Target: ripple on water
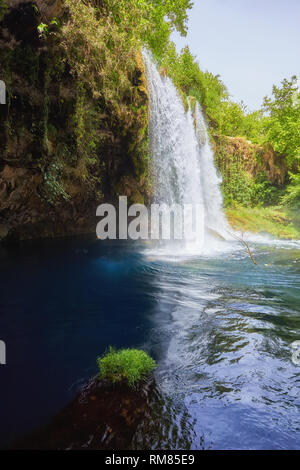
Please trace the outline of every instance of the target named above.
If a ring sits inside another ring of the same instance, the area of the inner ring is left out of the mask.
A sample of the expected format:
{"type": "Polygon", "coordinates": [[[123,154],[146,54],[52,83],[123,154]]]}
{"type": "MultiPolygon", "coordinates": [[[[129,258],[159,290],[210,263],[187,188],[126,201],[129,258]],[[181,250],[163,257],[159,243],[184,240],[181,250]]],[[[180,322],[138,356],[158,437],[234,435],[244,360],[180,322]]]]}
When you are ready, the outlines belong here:
{"type": "MultiPolygon", "coordinates": [[[[201,445],[207,448],[295,448],[299,445],[300,433],[298,422],[300,371],[292,364],[290,343],[300,337],[300,307],[299,303],[300,281],[294,262],[300,254],[293,249],[262,251],[256,248],[258,267],[252,266],[247,258],[236,256],[228,258],[206,260],[200,259],[180,260],[170,272],[170,266],[166,260],[162,260],[160,274],[157,280],[157,306],[154,312],[155,327],[153,333],[167,326],[168,334],[164,339],[165,343],[157,373],[158,381],[164,394],[171,397],[174,402],[185,403],[197,436],[202,436],[201,445]]],[[[201,447],[196,436],[192,444],[195,449],[201,447]]]]}

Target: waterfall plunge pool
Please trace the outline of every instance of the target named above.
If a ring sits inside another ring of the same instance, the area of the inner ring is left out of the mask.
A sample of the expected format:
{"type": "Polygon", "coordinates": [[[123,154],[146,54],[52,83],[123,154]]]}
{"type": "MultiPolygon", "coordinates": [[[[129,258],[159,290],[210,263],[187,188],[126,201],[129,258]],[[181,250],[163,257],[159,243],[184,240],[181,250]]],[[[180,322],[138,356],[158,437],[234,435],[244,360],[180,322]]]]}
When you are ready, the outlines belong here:
{"type": "Polygon", "coordinates": [[[133,445],[139,448],[246,449],[296,449],[299,445],[299,398],[300,366],[293,364],[291,342],[300,339],[300,250],[296,243],[250,244],[258,264],[254,266],[248,256],[237,248],[214,257],[178,257],[155,255],[148,245],[135,242],[100,242],[86,237],[46,241],[25,242],[18,245],[0,247],[1,268],[0,337],[6,343],[7,365],[0,366],[1,384],[0,391],[1,409],[0,434],[2,446],[43,425],[74,397],[82,385],[97,372],[96,358],[110,346],[144,348],[157,360],[156,383],[167,405],[160,409],[161,417],[155,416],[155,429],[150,429],[142,423],[133,445]]]}

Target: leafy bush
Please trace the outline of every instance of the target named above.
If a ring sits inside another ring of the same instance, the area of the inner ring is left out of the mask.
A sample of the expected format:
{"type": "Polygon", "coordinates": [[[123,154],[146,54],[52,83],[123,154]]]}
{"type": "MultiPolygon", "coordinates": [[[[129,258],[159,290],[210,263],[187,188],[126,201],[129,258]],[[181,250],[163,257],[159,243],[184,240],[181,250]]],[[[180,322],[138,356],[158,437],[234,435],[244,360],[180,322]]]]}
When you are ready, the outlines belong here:
{"type": "Polygon", "coordinates": [[[258,174],[253,183],[252,188],[251,202],[252,206],[271,206],[271,205],[275,206],[279,204],[281,196],[282,196],[283,190],[275,186],[269,181],[267,179],[264,173],[258,174]]]}
{"type": "Polygon", "coordinates": [[[108,380],[113,383],[118,383],[125,380],[131,387],[142,380],[156,368],[156,363],[146,352],[134,349],[125,349],[117,350],[111,347],[110,347],[108,352],[104,357],[96,359],[100,370],[99,378],[108,380]]]}
{"type": "Polygon", "coordinates": [[[51,204],[55,204],[59,201],[66,201],[70,199],[70,197],[65,190],[62,183],[61,178],[61,172],[62,168],[60,164],[53,162],[48,168],[44,175],[44,186],[42,192],[43,197],[51,204]]]}
{"type": "Polygon", "coordinates": [[[281,199],[282,204],[287,205],[291,207],[298,208],[300,207],[300,174],[290,174],[291,184],[288,185],[286,194],[283,196],[282,201],[281,199]]]}
{"type": "Polygon", "coordinates": [[[240,168],[237,163],[230,163],[225,175],[224,175],[221,187],[223,192],[224,199],[224,203],[226,207],[230,207],[235,205],[235,203],[241,204],[241,205],[246,207],[251,206],[252,192],[252,187],[253,183],[249,175],[240,168]]]}
{"type": "Polygon", "coordinates": [[[273,98],[265,97],[263,108],[266,114],[264,122],[264,128],[266,141],[270,142],[276,151],[280,153],[286,157],[290,167],[296,161],[300,158],[300,95],[298,85],[297,77],[293,76],[290,80],[284,79],[281,83],[280,88],[274,85],[272,90],[273,98]]]}
{"type": "MultiPolygon", "coordinates": [[[[262,172],[257,175],[255,179],[244,171],[243,166],[239,160],[233,161],[227,154],[226,161],[227,166],[225,170],[223,166],[223,178],[221,186],[223,194],[225,207],[235,207],[236,204],[246,207],[265,206],[275,205],[279,204],[283,193],[283,190],[274,186],[271,182],[267,180],[266,175],[262,172]]],[[[225,158],[219,155],[218,155],[219,158],[225,158]]]]}

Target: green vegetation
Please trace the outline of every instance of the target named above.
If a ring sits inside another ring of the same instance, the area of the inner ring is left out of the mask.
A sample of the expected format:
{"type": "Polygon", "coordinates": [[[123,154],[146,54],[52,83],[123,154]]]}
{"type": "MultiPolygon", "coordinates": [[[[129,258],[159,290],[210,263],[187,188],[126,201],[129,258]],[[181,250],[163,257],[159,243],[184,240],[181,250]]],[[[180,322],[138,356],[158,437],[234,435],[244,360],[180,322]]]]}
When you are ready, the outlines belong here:
{"type": "Polygon", "coordinates": [[[272,98],[265,98],[262,108],[253,112],[249,112],[243,103],[237,103],[232,101],[227,90],[219,76],[201,70],[197,61],[192,55],[187,46],[178,54],[173,43],[169,42],[164,54],[158,58],[162,73],[167,74],[172,78],[187,106],[186,97],[191,96],[198,100],[206,115],[210,129],[211,138],[216,148],[216,160],[223,177],[222,189],[226,208],[239,204],[245,207],[287,205],[292,208],[299,207],[300,203],[300,180],[299,176],[300,148],[300,94],[297,84],[297,78],[292,76],[291,80],[284,79],[279,87],[274,85],[272,98]],[[240,152],[232,151],[221,144],[222,138],[229,136],[235,138],[244,138],[245,144],[240,152]],[[267,157],[262,161],[261,156],[267,157]]]}
{"type": "MultiPolygon", "coordinates": [[[[138,43],[140,45],[144,45],[151,49],[156,56],[161,56],[164,52],[167,46],[171,32],[175,29],[183,35],[186,35],[187,21],[187,10],[191,8],[192,4],[191,0],[103,0],[100,11],[104,12],[105,16],[111,19],[118,29],[120,33],[125,35],[125,40],[128,42],[138,43]]],[[[97,6],[100,2],[95,1],[91,3],[97,6]]]]}
{"type": "Polygon", "coordinates": [[[104,357],[96,359],[100,370],[99,378],[107,380],[113,383],[127,382],[130,387],[135,385],[147,377],[156,367],[155,361],[144,351],[133,349],[125,349],[117,350],[111,347],[110,347],[108,352],[104,357]]]}
{"type": "Polygon", "coordinates": [[[83,181],[90,189],[95,191],[98,185],[104,186],[103,175],[110,164],[100,159],[110,146],[111,132],[114,136],[113,141],[122,140],[120,147],[127,157],[119,165],[122,176],[118,174],[116,178],[110,174],[109,185],[114,196],[130,192],[129,196],[133,202],[143,202],[150,190],[148,147],[148,118],[147,95],[141,52],[141,46],[147,46],[156,54],[163,54],[171,32],[176,29],[185,35],[186,31],[187,10],[192,5],[189,0],[164,1],[132,0],[75,1],[63,0],[68,12],[67,20],[60,25],[56,21],[47,26],[43,24],[38,26],[40,34],[49,33],[51,27],[59,43],[76,84],[76,99],[72,124],[75,136],[73,140],[76,158],[75,169],[70,171],[71,179],[75,178],[83,181]]]}
{"type": "Polygon", "coordinates": [[[298,223],[297,210],[300,206],[300,97],[296,76],[289,80],[283,79],[280,87],[274,86],[272,98],[265,98],[262,110],[243,117],[241,113],[236,113],[236,118],[229,121],[238,123],[235,130],[227,127],[227,131],[234,136],[239,130],[241,135],[251,138],[252,143],[248,143],[249,150],[244,145],[240,153],[237,148],[230,150],[218,135],[216,149],[216,161],[223,175],[222,187],[225,205],[228,209],[229,220],[237,228],[254,232],[265,231],[282,238],[300,238],[298,223]],[[242,134],[245,129],[245,121],[253,126],[242,134]],[[254,156],[248,154],[251,150],[254,156]]]}
{"type": "Polygon", "coordinates": [[[224,201],[225,207],[231,207],[238,203],[245,207],[251,207],[278,204],[281,192],[281,191],[275,187],[267,180],[265,175],[261,173],[254,178],[248,175],[243,169],[239,169],[237,162],[230,162],[229,169],[223,176],[222,187],[224,195],[224,201]]]}
{"type": "Polygon", "coordinates": [[[300,208],[300,175],[299,173],[297,174],[290,174],[290,177],[291,183],[288,185],[286,193],[282,198],[282,203],[295,208],[300,208]]]}
{"type": "Polygon", "coordinates": [[[220,128],[221,110],[224,100],[228,100],[228,93],[219,76],[215,76],[208,72],[202,72],[195,58],[191,54],[187,46],[178,54],[174,44],[170,42],[165,52],[164,56],[160,58],[160,64],[163,72],[171,77],[174,83],[181,92],[186,96],[192,96],[196,98],[203,107],[211,125],[215,129],[220,128]]]}
{"type": "Polygon", "coordinates": [[[223,192],[225,207],[233,207],[237,204],[246,207],[278,205],[284,193],[283,185],[286,175],[286,167],[281,160],[274,160],[274,151],[268,146],[264,148],[250,143],[243,138],[234,138],[222,136],[214,136],[215,140],[215,158],[217,166],[222,174],[222,183],[221,187],[223,192]]]}
{"type": "Polygon", "coordinates": [[[7,5],[6,0],[0,0],[0,20],[1,22],[4,17],[6,13],[7,9],[7,5]]]}
{"type": "Polygon", "coordinates": [[[240,206],[226,209],[226,213],[228,220],[233,228],[243,232],[268,233],[272,235],[276,238],[291,239],[300,239],[300,215],[282,207],[256,207],[252,208],[240,206]]]}
{"type": "Polygon", "coordinates": [[[219,76],[201,70],[196,59],[190,52],[187,46],[178,54],[175,45],[170,41],[164,53],[159,59],[163,72],[168,74],[173,80],[178,89],[187,96],[194,96],[203,107],[214,134],[236,137],[244,137],[258,144],[270,143],[276,152],[278,152],[291,163],[300,158],[300,93],[297,86],[297,77],[293,76],[291,80],[283,79],[281,87],[273,86],[273,98],[266,97],[261,110],[249,113],[244,103],[236,103],[231,100],[228,91],[219,76]]]}
{"type": "Polygon", "coordinates": [[[274,150],[285,156],[290,164],[300,159],[300,91],[297,85],[297,77],[293,76],[291,80],[283,79],[281,87],[273,86],[273,98],[265,98],[263,107],[267,114],[267,116],[264,121],[265,139],[273,145],[274,150]]]}

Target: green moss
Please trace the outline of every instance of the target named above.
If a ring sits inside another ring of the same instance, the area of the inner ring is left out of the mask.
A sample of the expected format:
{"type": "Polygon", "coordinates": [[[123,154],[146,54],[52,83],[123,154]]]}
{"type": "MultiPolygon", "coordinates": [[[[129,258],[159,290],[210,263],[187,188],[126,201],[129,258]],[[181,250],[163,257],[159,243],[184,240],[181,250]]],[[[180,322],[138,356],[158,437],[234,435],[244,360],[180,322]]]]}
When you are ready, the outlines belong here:
{"type": "Polygon", "coordinates": [[[194,96],[190,96],[189,99],[190,104],[192,112],[194,113],[196,108],[197,100],[194,96]]]}
{"type": "Polygon", "coordinates": [[[11,63],[11,67],[18,73],[22,76],[22,79],[26,81],[28,85],[32,85],[39,86],[39,79],[40,61],[40,54],[37,49],[30,45],[25,45],[22,47],[15,47],[12,52],[11,63]]]}
{"type": "Polygon", "coordinates": [[[189,108],[189,104],[187,94],[179,88],[177,86],[177,90],[182,100],[182,102],[184,106],[185,111],[187,112],[189,108]]]}
{"type": "Polygon", "coordinates": [[[127,382],[130,387],[135,385],[147,377],[156,367],[155,361],[144,351],[133,349],[126,349],[116,350],[110,346],[108,353],[104,357],[96,359],[100,370],[98,378],[107,380],[113,383],[127,382]]]}

